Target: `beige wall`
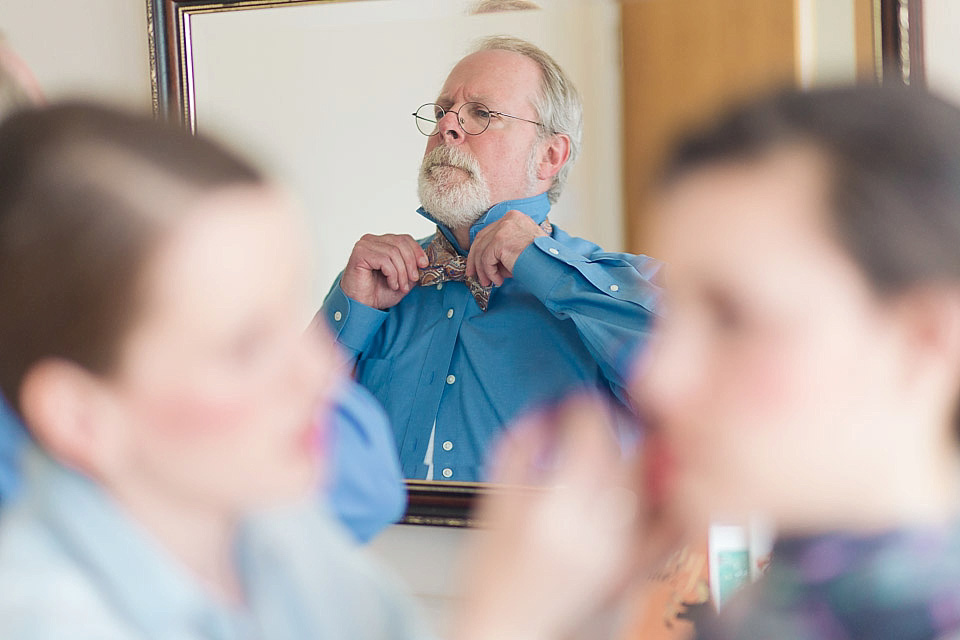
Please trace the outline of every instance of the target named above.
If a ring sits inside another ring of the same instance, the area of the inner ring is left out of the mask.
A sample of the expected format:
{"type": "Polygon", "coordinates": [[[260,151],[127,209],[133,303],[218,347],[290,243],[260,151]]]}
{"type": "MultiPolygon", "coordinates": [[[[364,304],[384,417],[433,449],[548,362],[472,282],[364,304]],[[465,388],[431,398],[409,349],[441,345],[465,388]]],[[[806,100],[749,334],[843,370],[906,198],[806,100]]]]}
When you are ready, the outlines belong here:
{"type": "Polygon", "coordinates": [[[0,31],[34,71],[45,91],[53,98],[68,95],[114,101],[132,108],[149,109],[151,105],[146,27],[146,3],[140,0],[3,0],[0,4],[0,31]]]}
{"type": "Polygon", "coordinates": [[[926,73],[928,84],[931,88],[960,103],[960,0],[924,0],[924,33],[926,73]]]}
{"type": "Polygon", "coordinates": [[[805,87],[850,82],[855,79],[857,68],[855,40],[854,36],[855,22],[854,0],[795,0],[796,22],[797,68],[798,83],[805,87]]]}

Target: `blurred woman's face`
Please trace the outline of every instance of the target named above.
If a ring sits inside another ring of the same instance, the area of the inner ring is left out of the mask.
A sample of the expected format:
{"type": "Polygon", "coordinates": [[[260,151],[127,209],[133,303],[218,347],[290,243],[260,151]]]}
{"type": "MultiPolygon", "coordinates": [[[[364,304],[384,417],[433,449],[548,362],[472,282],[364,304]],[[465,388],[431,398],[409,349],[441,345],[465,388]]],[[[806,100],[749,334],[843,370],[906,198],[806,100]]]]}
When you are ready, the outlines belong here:
{"type": "Polygon", "coordinates": [[[120,429],[126,429],[114,479],[128,490],[144,491],[230,515],[301,494],[313,487],[318,474],[317,439],[335,381],[335,356],[330,338],[320,329],[305,332],[309,297],[308,268],[302,237],[290,205],[279,194],[264,187],[235,187],[206,196],[150,260],[143,282],[138,319],[124,347],[118,372],[107,381],[120,429]]]}
{"type": "Polygon", "coordinates": [[[871,452],[891,442],[883,405],[898,386],[898,334],[890,314],[870,291],[862,274],[830,234],[824,166],[811,152],[784,151],[749,163],[725,163],[692,172],[667,190],[659,204],[657,255],[667,262],[665,314],[657,329],[633,391],[650,415],[651,491],[696,519],[738,517],[756,509],[782,522],[815,518],[841,509],[852,494],[869,495],[874,472],[888,474],[890,469],[870,469],[871,452]]]}

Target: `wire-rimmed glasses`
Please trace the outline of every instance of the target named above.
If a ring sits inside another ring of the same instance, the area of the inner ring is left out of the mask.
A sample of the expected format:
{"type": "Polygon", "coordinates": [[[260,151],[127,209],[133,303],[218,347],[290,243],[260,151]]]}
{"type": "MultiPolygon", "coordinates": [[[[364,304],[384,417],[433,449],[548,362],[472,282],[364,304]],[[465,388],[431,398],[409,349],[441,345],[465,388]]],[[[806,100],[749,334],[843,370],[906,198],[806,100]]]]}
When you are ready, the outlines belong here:
{"type": "Polygon", "coordinates": [[[545,128],[542,123],[497,111],[490,110],[484,104],[477,102],[467,102],[457,111],[447,109],[436,103],[428,103],[420,106],[413,114],[418,130],[428,137],[439,133],[439,121],[448,113],[454,113],[462,130],[469,135],[480,135],[488,128],[493,117],[506,117],[531,123],[545,128]]]}

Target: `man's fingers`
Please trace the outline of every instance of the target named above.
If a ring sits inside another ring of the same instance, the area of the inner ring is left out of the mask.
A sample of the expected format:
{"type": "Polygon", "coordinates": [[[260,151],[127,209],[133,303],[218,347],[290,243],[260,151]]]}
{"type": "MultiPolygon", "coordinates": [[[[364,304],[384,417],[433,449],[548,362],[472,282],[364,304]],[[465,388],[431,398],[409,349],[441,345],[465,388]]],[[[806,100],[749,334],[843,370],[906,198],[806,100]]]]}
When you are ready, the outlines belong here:
{"type": "Polygon", "coordinates": [[[502,285],[503,281],[500,272],[501,261],[495,246],[490,246],[485,248],[484,252],[478,256],[478,271],[480,275],[481,284],[488,286],[492,284],[502,285]]]}
{"type": "Polygon", "coordinates": [[[478,277],[477,261],[477,257],[483,249],[485,236],[482,231],[474,240],[468,252],[466,264],[466,277],[478,277]]]}
{"type": "Polygon", "coordinates": [[[418,256],[415,249],[419,246],[408,236],[399,236],[398,241],[395,245],[399,252],[403,262],[403,271],[407,276],[408,280],[411,282],[419,280],[418,261],[418,256]]]}
{"type": "Polygon", "coordinates": [[[418,256],[410,243],[416,244],[414,240],[408,236],[398,236],[388,235],[371,237],[364,245],[363,249],[367,264],[371,269],[380,271],[386,279],[388,285],[391,289],[408,291],[411,287],[411,282],[419,280],[419,273],[417,268],[418,256]]]}
{"type": "Polygon", "coordinates": [[[368,248],[365,254],[365,262],[371,271],[379,271],[386,281],[388,287],[395,291],[400,289],[402,283],[407,281],[406,271],[403,260],[397,248],[389,244],[378,243],[368,248]]]}
{"type": "Polygon", "coordinates": [[[409,236],[405,236],[414,247],[414,253],[418,267],[425,268],[429,265],[429,261],[425,251],[418,242],[408,235],[409,236]]]}

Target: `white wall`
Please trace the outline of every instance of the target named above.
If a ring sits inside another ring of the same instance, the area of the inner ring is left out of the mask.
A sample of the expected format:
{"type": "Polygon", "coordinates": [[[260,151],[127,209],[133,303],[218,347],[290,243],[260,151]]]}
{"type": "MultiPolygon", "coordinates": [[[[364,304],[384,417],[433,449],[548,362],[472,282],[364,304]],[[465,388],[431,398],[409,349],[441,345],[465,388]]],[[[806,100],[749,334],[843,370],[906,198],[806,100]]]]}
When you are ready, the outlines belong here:
{"type": "Polygon", "coordinates": [[[425,526],[395,525],[382,533],[370,545],[371,550],[381,563],[404,581],[417,601],[422,613],[439,637],[450,637],[444,632],[453,628],[455,608],[460,597],[459,563],[461,551],[469,541],[485,534],[484,530],[425,526]]]}
{"type": "Polygon", "coordinates": [[[430,234],[435,227],[417,214],[416,180],[426,140],[416,129],[411,114],[420,105],[435,99],[449,70],[481,36],[512,34],[536,43],[558,59],[584,97],[584,150],[550,219],[570,233],[588,238],[610,250],[623,249],[619,36],[619,6],[612,0],[540,0],[545,10],[470,16],[466,0],[372,0],[319,5],[309,4],[254,11],[229,11],[193,16],[191,26],[197,131],[217,134],[263,162],[303,200],[312,224],[317,257],[316,306],[346,261],[355,242],[365,233],[407,233],[419,238],[430,234]]]}
{"type": "Polygon", "coordinates": [[[1,0],[0,5],[0,32],[32,69],[49,97],[75,96],[114,101],[131,108],[148,110],[151,105],[145,0],[1,0]]]}
{"type": "Polygon", "coordinates": [[[924,13],[924,35],[926,74],[929,87],[960,104],[960,0],[925,0],[923,9],[924,13]]]}
{"type": "Polygon", "coordinates": [[[855,40],[855,19],[854,0],[795,0],[797,56],[797,66],[801,87],[809,87],[851,82],[855,80],[857,68],[855,40]]]}

